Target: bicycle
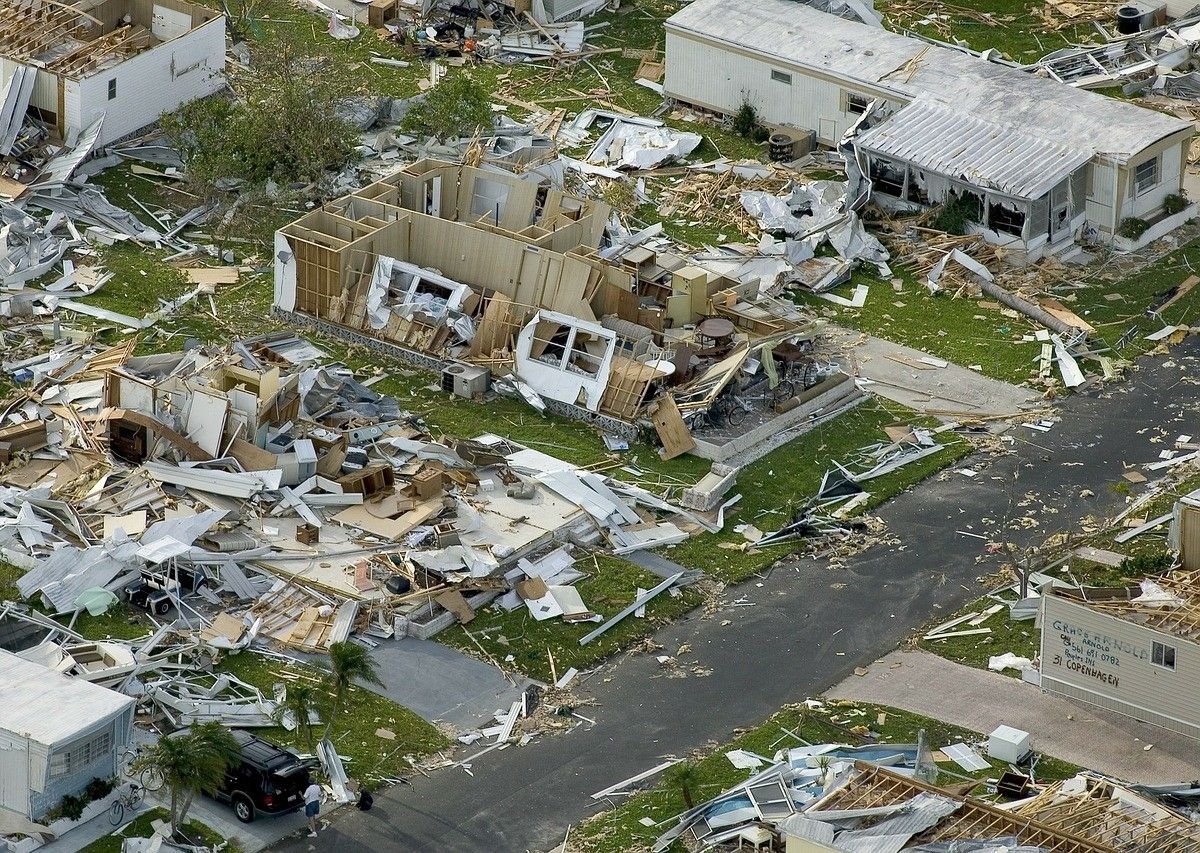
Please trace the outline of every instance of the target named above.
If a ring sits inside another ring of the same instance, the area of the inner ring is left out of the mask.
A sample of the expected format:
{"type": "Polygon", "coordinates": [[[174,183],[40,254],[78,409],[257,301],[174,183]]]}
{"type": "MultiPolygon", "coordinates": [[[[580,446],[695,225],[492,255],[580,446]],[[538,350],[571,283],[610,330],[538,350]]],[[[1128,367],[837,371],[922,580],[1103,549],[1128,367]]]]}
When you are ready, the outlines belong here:
{"type": "Polygon", "coordinates": [[[136,784],[130,783],[127,790],[123,789],[111,805],[109,813],[110,823],[114,826],[120,826],[124,818],[126,809],[130,810],[131,814],[137,810],[144,798],[144,789],[136,784]]]}
{"type": "Polygon", "coordinates": [[[120,755],[120,765],[122,777],[138,780],[144,790],[153,792],[161,789],[165,782],[162,772],[157,767],[149,766],[137,772],[136,767],[138,761],[144,754],[145,748],[141,746],[125,748],[120,755]]]}

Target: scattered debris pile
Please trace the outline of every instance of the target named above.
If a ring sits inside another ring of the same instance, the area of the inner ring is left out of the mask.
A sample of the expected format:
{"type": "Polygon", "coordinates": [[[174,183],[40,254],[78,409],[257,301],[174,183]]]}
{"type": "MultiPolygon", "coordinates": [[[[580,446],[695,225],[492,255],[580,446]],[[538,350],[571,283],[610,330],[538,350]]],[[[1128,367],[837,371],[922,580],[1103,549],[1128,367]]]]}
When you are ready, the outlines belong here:
{"type": "MultiPolygon", "coordinates": [[[[27,385],[6,403],[0,435],[0,556],[25,571],[16,587],[54,614],[106,610],[118,593],[155,615],[172,611],[215,649],[241,648],[253,639],[298,651],[317,652],[359,630],[384,638],[407,632],[422,637],[472,616],[474,608],[509,590],[543,618],[560,614],[569,619],[589,616],[566,573],[572,559],[561,549],[538,560],[537,553],[567,540],[624,553],[679,541],[715,522],[669,503],[640,486],[618,481],[487,434],[473,440],[435,441],[390,397],[379,394],[338,365],[319,363],[323,353],[295,335],[282,334],[214,348],[132,358],[132,344],[99,352],[85,344],[66,344],[16,368],[27,385]]],[[[90,651],[108,659],[106,681],[131,672],[119,649],[90,651]]],[[[186,695],[213,688],[188,686],[186,695]]]]}
{"type": "MultiPolygon", "coordinates": [[[[782,749],[772,759],[739,749],[725,754],[735,768],[750,770],[749,778],[711,800],[681,814],[676,824],[659,837],[651,849],[662,852],[680,839],[700,850],[734,850],[748,842],[773,849],[799,844],[830,851],[877,849],[934,853],[961,849],[1042,853],[1053,851],[1131,850],[1148,842],[1161,847],[1195,843],[1199,833],[1191,820],[1158,801],[1112,781],[1088,774],[1040,786],[1029,773],[1004,763],[996,776],[985,780],[977,775],[992,770],[1004,749],[988,742],[989,761],[967,743],[952,743],[933,753],[922,746],[879,743],[858,747],[829,744],[782,749]],[[940,773],[963,781],[947,788],[935,787],[940,773]],[[951,761],[973,778],[936,766],[951,761]],[[987,795],[969,795],[986,783],[987,795]]],[[[616,790],[640,780],[636,778],[611,789],[616,790]]]]}

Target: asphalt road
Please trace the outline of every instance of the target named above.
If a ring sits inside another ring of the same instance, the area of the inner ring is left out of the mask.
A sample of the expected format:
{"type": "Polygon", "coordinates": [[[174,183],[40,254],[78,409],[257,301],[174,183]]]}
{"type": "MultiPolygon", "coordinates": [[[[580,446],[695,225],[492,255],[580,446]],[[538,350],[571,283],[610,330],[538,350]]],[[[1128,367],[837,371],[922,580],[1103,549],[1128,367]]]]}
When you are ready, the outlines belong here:
{"type": "Polygon", "coordinates": [[[1017,426],[1015,452],[1004,456],[979,455],[958,464],[980,472],[973,480],[951,470],[894,499],[879,512],[897,542],[872,548],[835,567],[811,559],[776,569],[769,577],[726,592],[754,601],[753,607],[731,607],[705,619],[695,615],[665,628],[655,638],[669,653],[690,644],[682,663],[712,670],[711,675],[667,679],[652,655],[624,658],[588,684],[599,705],[586,710],[597,726],[492,753],[474,762],[471,776],[456,767],[380,795],[372,812],[349,811],[316,839],[286,839],[275,849],[333,851],[546,851],[560,843],[567,827],[598,810],[588,795],[655,765],[661,756],[682,754],[708,743],[728,740],[735,729],[757,724],[785,704],[813,696],[892,649],[935,613],[945,614],[981,592],[979,578],[996,568],[1002,557],[984,554],[985,542],[958,531],[988,535],[1005,525],[1017,531],[1001,538],[1032,544],[1090,514],[1101,516],[1120,508],[1124,498],[1108,486],[1119,480],[1123,463],[1152,462],[1180,433],[1200,434],[1197,344],[1193,338],[1166,358],[1147,359],[1129,381],[1097,394],[1072,396],[1061,407],[1063,421],[1046,434],[1017,426]]]}

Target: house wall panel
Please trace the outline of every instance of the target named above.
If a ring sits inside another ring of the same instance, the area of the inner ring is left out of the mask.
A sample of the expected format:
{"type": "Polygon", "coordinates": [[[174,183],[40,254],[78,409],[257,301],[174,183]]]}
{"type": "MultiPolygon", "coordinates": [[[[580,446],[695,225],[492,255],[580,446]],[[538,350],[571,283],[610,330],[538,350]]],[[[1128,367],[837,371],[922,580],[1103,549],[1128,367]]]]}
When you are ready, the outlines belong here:
{"type": "Polygon", "coordinates": [[[101,114],[106,115],[98,145],[107,144],[155,122],[162,114],[173,111],[183,104],[211,94],[222,88],[225,47],[224,18],[217,17],[187,34],[135,55],[125,62],[78,81],[78,104],[75,110],[67,110],[68,127],[79,129],[89,126],[101,114]],[[109,82],[116,79],[116,98],[109,99],[109,82]]]}
{"type": "Polygon", "coordinates": [[[875,94],[847,86],[844,82],[828,76],[818,76],[785,63],[774,64],[734,50],[709,44],[691,35],[669,31],[666,35],[666,59],[665,92],[670,97],[727,114],[733,114],[746,99],[754,106],[762,122],[770,126],[786,126],[817,131],[819,141],[827,145],[835,144],[858,116],[846,111],[845,91],[853,91],[872,99],[875,94]],[[772,79],[772,69],[790,75],[791,84],[772,79]]]}
{"type": "Polygon", "coordinates": [[[1160,210],[1166,196],[1180,191],[1182,179],[1182,165],[1185,161],[1185,147],[1189,144],[1188,140],[1181,142],[1176,138],[1161,145],[1153,146],[1130,161],[1124,171],[1124,203],[1121,209],[1121,218],[1132,217],[1149,218],[1160,210]],[[1147,160],[1159,157],[1159,183],[1149,191],[1135,195],[1134,185],[1137,166],[1147,160]]]}
{"type": "Polygon", "coordinates": [[[1193,737],[1200,737],[1200,692],[1193,688],[1200,669],[1200,645],[1118,618],[1054,595],[1042,597],[1041,630],[1041,664],[1042,686],[1048,692],[1072,698],[1145,720],[1193,737]],[[1152,643],[1157,641],[1175,649],[1176,663],[1173,670],[1151,663],[1152,643]]]}
{"type": "Polygon", "coordinates": [[[29,806],[30,788],[28,777],[28,759],[25,739],[21,736],[0,731],[0,809],[6,809],[25,815],[29,806]]]}

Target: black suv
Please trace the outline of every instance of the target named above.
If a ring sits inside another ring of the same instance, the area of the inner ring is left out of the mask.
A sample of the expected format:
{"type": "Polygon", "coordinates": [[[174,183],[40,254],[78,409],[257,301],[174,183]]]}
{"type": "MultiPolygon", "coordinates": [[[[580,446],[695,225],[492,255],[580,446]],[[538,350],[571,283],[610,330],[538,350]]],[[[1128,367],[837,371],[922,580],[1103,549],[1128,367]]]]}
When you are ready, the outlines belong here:
{"type": "Polygon", "coordinates": [[[230,802],[237,817],[242,822],[251,822],[259,814],[277,815],[303,807],[303,794],[310,782],[310,765],[288,751],[245,731],[233,730],[232,734],[240,746],[241,762],[228,770],[224,783],[215,796],[220,802],[230,802]]]}

